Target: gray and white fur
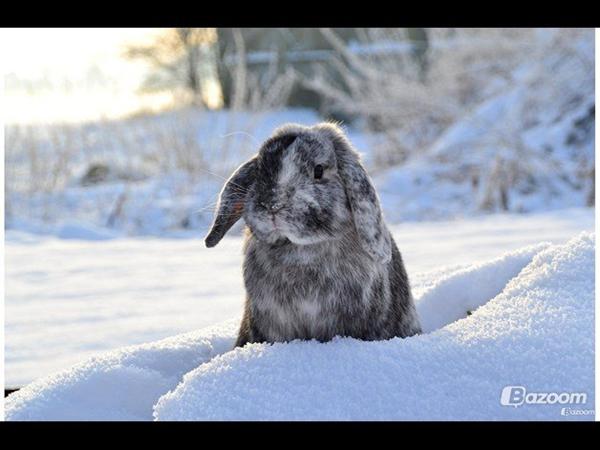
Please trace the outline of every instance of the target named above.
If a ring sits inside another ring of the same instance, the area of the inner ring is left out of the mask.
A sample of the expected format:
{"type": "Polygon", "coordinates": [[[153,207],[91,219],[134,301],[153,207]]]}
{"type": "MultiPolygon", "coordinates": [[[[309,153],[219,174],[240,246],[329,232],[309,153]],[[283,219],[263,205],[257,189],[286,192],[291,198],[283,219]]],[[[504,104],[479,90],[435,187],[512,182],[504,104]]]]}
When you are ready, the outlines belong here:
{"type": "Polygon", "coordinates": [[[365,340],[376,340],[420,334],[421,330],[401,255],[384,221],[377,194],[356,152],[339,127],[324,123],[311,127],[292,124],[281,127],[263,144],[258,153],[234,172],[222,190],[213,225],[205,240],[207,247],[214,247],[239,218],[243,217],[247,226],[244,253],[243,273],[247,295],[244,313],[236,345],[242,346],[249,342],[282,342],[297,339],[315,339],[326,342],[336,336],[347,336],[365,340]]]}

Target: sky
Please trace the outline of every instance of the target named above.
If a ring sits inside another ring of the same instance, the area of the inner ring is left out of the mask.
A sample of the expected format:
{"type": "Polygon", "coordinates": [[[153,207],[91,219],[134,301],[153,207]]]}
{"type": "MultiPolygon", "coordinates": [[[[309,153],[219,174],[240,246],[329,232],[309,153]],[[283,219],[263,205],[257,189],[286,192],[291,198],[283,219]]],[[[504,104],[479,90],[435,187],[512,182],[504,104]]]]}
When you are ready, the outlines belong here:
{"type": "Polygon", "coordinates": [[[128,60],[122,57],[124,48],[130,44],[148,42],[163,30],[144,28],[62,29],[0,29],[0,42],[2,71],[5,76],[4,117],[6,123],[38,123],[73,122],[120,117],[140,109],[158,109],[171,99],[167,94],[139,94],[137,90],[143,79],[146,66],[143,62],[128,60]]]}

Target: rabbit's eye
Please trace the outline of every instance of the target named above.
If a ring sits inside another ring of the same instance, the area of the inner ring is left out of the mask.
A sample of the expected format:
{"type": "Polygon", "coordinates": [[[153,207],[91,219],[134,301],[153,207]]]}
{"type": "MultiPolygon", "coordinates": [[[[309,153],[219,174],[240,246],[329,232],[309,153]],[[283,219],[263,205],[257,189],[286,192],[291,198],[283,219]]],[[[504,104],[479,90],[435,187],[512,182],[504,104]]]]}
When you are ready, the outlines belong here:
{"type": "Polygon", "coordinates": [[[314,178],[317,179],[321,179],[323,175],[323,172],[324,170],[322,165],[316,165],[314,168],[314,178]]]}

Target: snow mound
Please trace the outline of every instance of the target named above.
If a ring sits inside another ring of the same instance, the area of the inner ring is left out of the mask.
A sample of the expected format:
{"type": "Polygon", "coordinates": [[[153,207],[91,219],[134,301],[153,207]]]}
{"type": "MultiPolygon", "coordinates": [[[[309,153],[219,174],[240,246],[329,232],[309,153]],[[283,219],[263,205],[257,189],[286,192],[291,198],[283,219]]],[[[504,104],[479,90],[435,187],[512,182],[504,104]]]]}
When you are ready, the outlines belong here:
{"type": "Polygon", "coordinates": [[[417,303],[418,312],[424,332],[428,333],[466,316],[501,292],[507,281],[518,275],[522,268],[532,260],[533,256],[548,247],[550,243],[540,243],[514,252],[508,253],[487,263],[479,264],[456,270],[445,276],[441,276],[430,285],[420,296],[417,303]]]}
{"type": "MultiPolygon", "coordinates": [[[[500,395],[504,386],[519,385],[536,392],[587,392],[587,409],[594,408],[594,333],[593,310],[594,288],[594,236],[584,233],[568,243],[541,251],[525,269],[504,288],[503,292],[478,310],[471,316],[432,333],[416,337],[376,342],[365,342],[345,337],[326,343],[296,341],[286,344],[252,344],[217,357],[186,375],[176,390],[163,396],[155,406],[155,417],[160,420],[203,420],[226,419],[255,420],[275,419],[286,420],[334,419],[342,420],[415,419],[564,419],[560,412],[564,405],[524,405],[517,408],[500,404],[500,395]]],[[[477,290],[462,272],[462,291],[477,290]]]]}
{"type": "Polygon", "coordinates": [[[238,321],[148,344],[113,351],[33,383],[5,399],[6,420],[56,420],[63,419],[94,420],[200,420],[239,419],[243,420],[364,419],[440,419],[590,419],[594,416],[561,416],[562,405],[501,406],[500,395],[504,386],[519,385],[536,392],[586,392],[587,404],[574,406],[592,410],[594,402],[593,313],[594,285],[594,234],[584,232],[564,245],[541,244],[513,252],[486,264],[450,269],[429,274],[417,295],[417,307],[428,334],[373,343],[342,337],[328,343],[294,341],[287,344],[253,344],[231,351],[238,321]]]}
{"type": "Polygon", "coordinates": [[[230,349],[233,345],[239,321],[233,320],[205,330],[188,333],[152,343],[122,348],[90,359],[69,369],[36,381],[5,399],[5,420],[151,420],[153,406],[161,395],[177,386],[184,374],[217,355],[230,349]]]}

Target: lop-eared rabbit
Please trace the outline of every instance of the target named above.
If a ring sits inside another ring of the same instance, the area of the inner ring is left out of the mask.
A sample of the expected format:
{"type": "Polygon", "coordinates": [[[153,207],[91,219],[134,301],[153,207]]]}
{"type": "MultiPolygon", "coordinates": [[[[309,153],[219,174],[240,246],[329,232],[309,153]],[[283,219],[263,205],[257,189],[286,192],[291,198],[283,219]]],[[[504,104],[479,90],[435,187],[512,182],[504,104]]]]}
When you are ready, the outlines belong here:
{"type": "Polygon", "coordinates": [[[378,340],[415,335],[421,332],[405,268],[399,251],[384,221],[378,196],[356,152],[340,128],[332,124],[324,123],[309,127],[291,124],[279,128],[262,146],[257,154],[238,168],[222,189],[213,225],[205,240],[207,247],[214,247],[242,216],[247,226],[244,253],[243,274],[247,294],[244,312],[236,346],[254,342],[282,342],[298,339],[327,341],[336,336],[352,337],[364,340],[378,340]]]}

